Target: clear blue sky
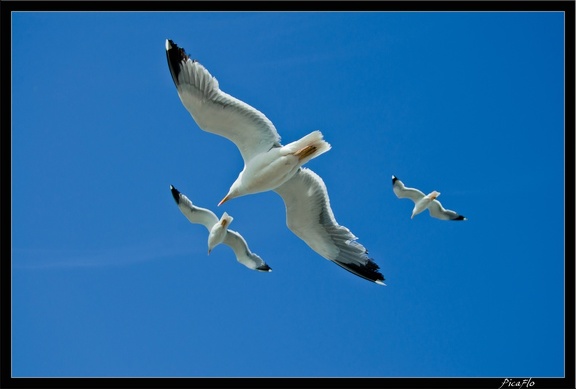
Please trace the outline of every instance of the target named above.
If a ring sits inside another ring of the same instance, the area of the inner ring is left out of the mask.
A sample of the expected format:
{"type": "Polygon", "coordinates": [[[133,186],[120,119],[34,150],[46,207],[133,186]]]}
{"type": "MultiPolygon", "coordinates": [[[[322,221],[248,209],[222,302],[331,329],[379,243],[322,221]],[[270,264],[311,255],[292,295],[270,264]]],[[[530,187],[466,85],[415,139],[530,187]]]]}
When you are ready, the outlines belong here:
{"type": "Polygon", "coordinates": [[[559,12],[413,13],[153,13],[55,13],[14,13],[12,45],[12,253],[13,375],[17,377],[238,377],[559,377],[564,375],[564,18],[559,12]],[[232,142],[200,130],[179,100],[166,63],[164,40],[172,39],[218,78],[222,89],[267,114],[287,144],[319,128],[333,149],[307,165],[325,180],[336,219],[358,236],[382,270],[388,286],[383,287],[361,279],[319,256],[287,229],[282,198],[271,192],[238,198],[216,208],[242,167],[242,158],[232,142]],[[176,207],[168,187],[172,184],[198,205],[234,216],[232,226],[273,269],[271,273],[253,272],[236,262],[231,249],[222,245],[206,256],[207,230],[189,223],[176,207]],[[449,222],[432,219],[427,212],[411,220],[412,202],[395,198],[390,181],[394,173],[408,186],[440,191],[443,205],[468,217],[468,222],[449,222]]]}

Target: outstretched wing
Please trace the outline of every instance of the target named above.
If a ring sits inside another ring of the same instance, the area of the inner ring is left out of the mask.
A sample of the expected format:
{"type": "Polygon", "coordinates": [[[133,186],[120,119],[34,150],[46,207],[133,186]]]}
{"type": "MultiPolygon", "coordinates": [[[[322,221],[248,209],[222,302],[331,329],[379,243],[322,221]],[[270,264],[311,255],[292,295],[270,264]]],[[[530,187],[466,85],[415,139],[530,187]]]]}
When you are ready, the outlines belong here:
{"type": "Polygon", "coordinates": [[[379,271],[379,267],[372,259],[368,257],[366,248],[360,244],[356,242],[356,238],[349,229],[337,223],[330,206],[327,192],[324,182],[316,173],[306,168],[301,168],[292,178],[275,190],[283,199],[286,207],[287,227],[319,254],[347,270],[361,277],[379,284],[384,284],[384,277],[379,271]]]}
{"type": "Polygon", "coordinates": [[[398,198],[407,198],[411,199],[415,203],[421,199],[426,195],[418,189],[405,187],[402,181],[401,181],[396,177],[392,175],[393,190],[398,198]]]}
{"type": "Polygon", "coordinates": [[[451,220],[455,221],[468,220],[464,216],[460,215],[454,211],[445,209],[438,200],[434,199],[430,204],[428,208],[430,215],[433,217],[444,220],[451,220]]]}
{"type": "Polygon", "coordinates": [[[211,211],[207,209],[199,207],[194,206],[190,200],[186,196],[180,192],[174,187],[170,185],[171,192],[180,210],[186,217],[191,223],[198,224],[202,224],[210,231],[212,228],[219,220],[215,214],[211,211]]]}
{"type": "Polygon", "coordinates": [[[223,242],[224,243],[232,248],[238,261],[242,264],[251,269],[266,272],[273,271],[257,254],[251,252],[245,240],[238,232],[231,230],[227,230],[227,234],[223,242]]]}
{"type": "Polygon", "coordinates": [[[198,62],[190,58],[183,49],[179,47],[171,40],[166,40],[166,54],[169,68],[180,98],[183,104],[201,129],[224,137],[235,143],[241,153],[245,163],[255,155],[266,151],[275,146],[280,146],[280,136],[272,123],[264,114],[240,100],[220,90],[218,81],[198,62]]]}

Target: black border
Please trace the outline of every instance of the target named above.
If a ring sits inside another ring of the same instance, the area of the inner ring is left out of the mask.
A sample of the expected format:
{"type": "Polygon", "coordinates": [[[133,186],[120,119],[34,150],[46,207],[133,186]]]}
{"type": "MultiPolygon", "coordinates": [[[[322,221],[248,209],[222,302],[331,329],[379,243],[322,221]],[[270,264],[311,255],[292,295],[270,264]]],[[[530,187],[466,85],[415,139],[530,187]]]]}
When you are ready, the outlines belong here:
{"type": "MultiPolygon", "coordinates": [[[[0,5],[1,46],[0,63],[1,80],[0,97],[0,113],[2,160],[0,165],[2,189],[0,193],[2,224],[9,224],[2,229],[2,254],[1,266],[0,321],[0,388],[114,388],[119,387],[160,388],[211,387],[311,387],[356,388],[394,387],[409,388],[500,388],[505,377],[493,378],[278,378],[11,378],[11,259],[11,250],[7,247],[11,239],[11,36],[11,13],[15,11],[285,11],[560,11],[565,13],[565,211],[565,351],[565,378],[544,378],[532,377],[533,389],[546,388],[572,388],[576,387],[575,374],[575,259],[574,231],[575,221],[575,159],[574,155],[575,139],[575,1],[363,1],[299,2],[277,1],[258,2],[156,1],[124,1],[120,2],[100,1],[75,2],[71,1],[2,1],[0,5]]],[[[520,381],[526,377],[506,377],[520,381]]]]}

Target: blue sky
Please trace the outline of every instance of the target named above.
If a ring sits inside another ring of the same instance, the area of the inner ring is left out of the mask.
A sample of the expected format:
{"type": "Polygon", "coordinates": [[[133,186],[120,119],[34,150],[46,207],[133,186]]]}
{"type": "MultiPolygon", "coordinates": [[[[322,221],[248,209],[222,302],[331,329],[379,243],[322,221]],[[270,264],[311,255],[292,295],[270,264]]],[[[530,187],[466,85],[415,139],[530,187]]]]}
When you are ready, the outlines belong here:
{"type": "Polygon", "coordinates": [[[12,376],[21,377],[560,377],[564,376],[564,16],[558,12],[476,12],[236,13],[232,12],[56,13],[14,13],[12,24],[12,376]],[[220,82],[221,89],[265,113],[287,144],[319,128],[333,149],[306,165],[325,179],[336,220],[355,234],[381,268],[388,286],[372,284],[323,259],[286,228],[283,200],[273,192],[242,197],[216,207],[242,168],[242,158],[232,142],[200,130],[179,100],[165,58],[164,39],[172,39],[206,67],[220,82]],[[236,262],[231,249],[222,245],[206,256],[207,230],[189,223],[176,207],[168,186],[172,184],[199,206],[234,216],[232,226],[273,269],[271,273],[253,272],[236,262]],[[422,214],[411,220],[412,202],[395,198],[390,181],[393,173],[407,185],[426,191],[439,190],[441,204],[468,217],[468,222],[445,222],[422,214]]]}

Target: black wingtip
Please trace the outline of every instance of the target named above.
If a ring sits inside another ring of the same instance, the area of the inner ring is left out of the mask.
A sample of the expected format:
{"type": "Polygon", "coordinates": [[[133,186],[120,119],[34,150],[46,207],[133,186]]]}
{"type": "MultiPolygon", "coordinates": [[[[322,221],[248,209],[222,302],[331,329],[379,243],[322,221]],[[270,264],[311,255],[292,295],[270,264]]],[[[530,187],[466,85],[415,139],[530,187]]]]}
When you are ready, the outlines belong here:
{"type": "Polygon", "coordinates": [[[396,176],[392,175],[392,183],[394,184],[398,179],[396,176]]]}
{"type": "Polygon", "coordinates": [[[173,197],[177,204],[179,204],[180,197],[180,193],[176,188],[171,185],[170,184],[170,189],[173,197]]]}
{"type": "Polygon", "coordinates": [[[352,273],[358,276],[367,280],[381,285],[385,285],[384,283],[385,279],[383,275],[379,272],[379,266],[371,259],[369,259],[365,266],[361,266],[350,263],[345,264],[340,262],[334,261],[333,262],[352,273]]]}
{"type": "Polygon", "coordinates": [[[167,38],[166,43],[166,53],[168,65],[172,76],[173,82],[177,85],[178,76],[181,70],[180,62],[184,62],[190,58],[189,57],[183,48],[181,48],[171,40],[167,38]]]}
{"type": "Polygon", "coordinates": [[[266,264],[261,266],[257,268],[255,269],[262,272],[270,272],[273,270],[266,264]]]}
{"type": "Polygon", "coordinates": [[[454,219],[451,219],[455,221],[460,221],[467,220],[467,218],[461,215],[460,215],[454,219]]]}

